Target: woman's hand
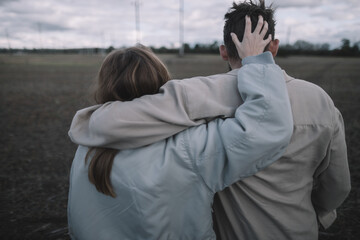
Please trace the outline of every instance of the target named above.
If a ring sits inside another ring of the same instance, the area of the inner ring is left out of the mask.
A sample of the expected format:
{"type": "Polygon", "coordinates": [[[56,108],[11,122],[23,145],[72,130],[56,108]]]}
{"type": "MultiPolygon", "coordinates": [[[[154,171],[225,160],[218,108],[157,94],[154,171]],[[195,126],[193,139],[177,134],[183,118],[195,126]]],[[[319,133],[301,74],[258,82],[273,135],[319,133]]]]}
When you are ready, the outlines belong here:
{"type": "Polygon", "coordinates": [[[246,22],[245,26],[245,30],[242,42],[240,42],[236,34],[231,32],[231,36],[234,43],[238,52],[240,59],[244,59],[245,57],[257,55],[263,53],[264,49],[271,40],[271,33],[265,41],[264,38],[268,29],[268,22],[264,21],[262,16],[260,14],[257,25],[253,33],[251,33],[252,25],[250,17],[248,16],[245,17],[246,22]]]}

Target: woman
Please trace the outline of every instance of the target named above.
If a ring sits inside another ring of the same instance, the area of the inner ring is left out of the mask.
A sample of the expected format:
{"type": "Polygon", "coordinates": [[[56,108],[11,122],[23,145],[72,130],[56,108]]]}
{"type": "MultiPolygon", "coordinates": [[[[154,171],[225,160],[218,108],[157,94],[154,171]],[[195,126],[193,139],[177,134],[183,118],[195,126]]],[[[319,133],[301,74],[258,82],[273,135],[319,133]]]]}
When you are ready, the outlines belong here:
{"type": "MultiPolygon", "coordinates": [[[[243,104],[238,108],[234,119],[217,119],[209,123],[188,129],[164,140],[144,147],[119,151],[109,149],[78,147],[71,170],[68,211],[70,236],[75,239],[216,239],[212,227],[211,206],[214,194],[240,179],[254,174],[280,157],[290,139],[292,131],[292,121],[288,98],[281,70],[276,67],[270,54],[265,53],[255,57],[248,57],[260,54],[270,39],[263,40],[266,31],[260,31],[263,26],[259,25],[253,33],[247,31],[241,44],[234,35],[235,42],[244,67],[239,70],[238,77],[239,85],[244,86],[239,91],[244,100],[243,104]]],[[[136,47],[112,53],[105,59],[99,74],[96,98],[100,104],[110,101],[134,101],[143,95],[156,93],[162,85],[169,79],[169,75],[161,61],[147,49],[136,47]]]]}

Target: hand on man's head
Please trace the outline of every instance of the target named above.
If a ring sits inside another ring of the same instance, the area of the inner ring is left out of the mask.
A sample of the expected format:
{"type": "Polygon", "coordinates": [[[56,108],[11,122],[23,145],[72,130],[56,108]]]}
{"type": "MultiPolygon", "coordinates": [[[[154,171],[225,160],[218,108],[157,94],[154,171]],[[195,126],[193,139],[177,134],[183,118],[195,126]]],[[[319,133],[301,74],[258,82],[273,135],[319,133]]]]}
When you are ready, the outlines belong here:
{"type": "Polygon", "coordinates": [[[255,32],[251,32],[252,27],[252,23],[250,17],[248,16],[245,17],[246,22],[245,26],[245,30],[242,42],[241,43],[235,33],[231,33],[232,39],[235,45],[240,58],[244,59],[245,57],[257,55],[262,53],[267,45],[271,40],[271,34],[269,34],[268,38],[264,40],[266,34],[268,29],[268,22],[264,21],[262,16],[260,15],[257,25],[254,31],[255,32]]]}

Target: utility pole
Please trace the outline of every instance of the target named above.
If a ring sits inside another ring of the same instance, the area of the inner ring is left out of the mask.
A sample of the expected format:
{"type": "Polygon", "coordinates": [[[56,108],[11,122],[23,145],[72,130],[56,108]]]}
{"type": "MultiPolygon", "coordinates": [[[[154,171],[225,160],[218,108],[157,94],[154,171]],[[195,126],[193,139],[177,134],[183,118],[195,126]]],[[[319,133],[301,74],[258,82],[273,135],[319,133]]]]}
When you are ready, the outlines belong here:
{"type": "Polygon", "coordinates": [[[136,33],[136,43],[140,43],[140,14],[140,4],[139,0],[135,0],[134,4],[135,6],[135,17],[136,33]]]}
{"type": "Polygon", "coordinates": [[[11,50],[11,46],[9,38],[9,36],[7,28],[6,27],[5,32],[8,44],[8,49],[11,50]]]}
{"type": "Polygon", "coordinates": [[[179,40],[180,44],[179,51],[179,56],[181,56],[181,58],[184,54],[184,0],[178,0],[180,1],[179,4],[179,40]]]}
{"type": "Polygon", "coordinates": [[[291,26],[289,26],[288,29],[287,33],[286,44],[289,45],[290,43],[291,28],[291,26]]]}
{"type": "Polygon", "coordinates": [[[41,23],[38,23],[39,38],[40,45],[40,49],[42,49],[43,48],[42,43],[42,35],[41,37],[42,33],[41,28],[41,23]]]}

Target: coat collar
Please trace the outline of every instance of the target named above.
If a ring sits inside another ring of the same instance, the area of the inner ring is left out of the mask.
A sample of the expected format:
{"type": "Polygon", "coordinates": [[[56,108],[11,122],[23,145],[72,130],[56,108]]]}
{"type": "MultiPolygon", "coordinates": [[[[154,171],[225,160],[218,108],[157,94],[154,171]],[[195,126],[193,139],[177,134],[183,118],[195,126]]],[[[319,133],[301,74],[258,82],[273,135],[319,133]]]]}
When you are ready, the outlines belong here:
{"type": "MultiPolygon", "coordinates": [[[[295,79],[295,78],[288,75],[285,70],[282,70],[286,82],[289,82],[295,79]]],[[[234,69],[226,73],[233,76],[237,76],[237,74],[240,68],[236,68],[238,69],[234,69]]]]}

